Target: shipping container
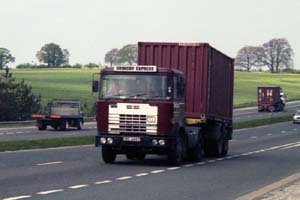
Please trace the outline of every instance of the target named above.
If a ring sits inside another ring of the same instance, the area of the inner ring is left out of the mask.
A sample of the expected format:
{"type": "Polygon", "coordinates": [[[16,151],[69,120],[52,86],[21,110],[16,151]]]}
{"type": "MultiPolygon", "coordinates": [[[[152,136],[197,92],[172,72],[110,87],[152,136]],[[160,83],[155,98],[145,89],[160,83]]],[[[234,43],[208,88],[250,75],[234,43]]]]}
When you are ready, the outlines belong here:
{"type": "Polygon", "coordinates": [[[258,107],[258,111],[269,111],[273,112],[278,111],[283,111],[285,106],[285,101],[284,94],[282,91],[281,87],[277,86],[261,86],[257,88],[257,97],[258,107]]]}
{"type": "Polygon", "coordinates": [[[175,69],[182,71],[185,77],[185,117],[195,117],[204,116],[208,119],[216,119],[232,121],[233,95],[234,62],[234,60],[211,46],[207,43],[176,43],[142,42],[138,42],[138,65],[155,65],[162,68],[175,69]]]}

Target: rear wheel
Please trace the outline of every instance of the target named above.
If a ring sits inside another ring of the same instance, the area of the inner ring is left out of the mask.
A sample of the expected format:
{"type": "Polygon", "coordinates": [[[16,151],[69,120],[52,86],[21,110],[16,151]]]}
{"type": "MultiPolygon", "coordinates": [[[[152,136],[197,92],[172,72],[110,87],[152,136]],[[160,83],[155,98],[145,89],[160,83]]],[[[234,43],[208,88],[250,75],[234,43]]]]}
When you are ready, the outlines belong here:
{"type": "Polygon", "coordinates": [[[82,124],[81,120],[78,120],[77,123],[77,129],[80,130],[82,129],[82,124]]]}
{"type": "Polygon", "coordinates": [[[112,163],[114,162],[116,158],[116,154],[112,149],[111,147],[103,146],[102,147],[102,158],[105,163],[112,163]]]}
{"type": "Polygon", "coordinates": [[[42,123],[38,125],[38,129],[41,130],[39,131],[46,130],[47,126],[43,123],[42,123]]]}
{"type": "Polygon", "coordinates": [[[229,146],[229,140],[225,138],[223,141],[222,151],[221,156],[226,156],[228,154],[229,146]]]}
{"type": "Polygon", "coordinates": [[[62,121],[60,125],[60,130],[65,131],[67,128],[67,121],[62,121]]]}
{"type": "Polygon", "coordinates": [[[270,112],[275,112],[275,110],[276,110],[274,106],[270,106],[269,109],[270,112]]]}
{"type": "Polygon", "coordinates": [[[199,139],[197,145],[191,150],[190,155],[191,160],[197,162],[201,161],[203,158],[203,153],[204,155],[203,148],[203,144],[202,135],[199,134],[199,139]]]}

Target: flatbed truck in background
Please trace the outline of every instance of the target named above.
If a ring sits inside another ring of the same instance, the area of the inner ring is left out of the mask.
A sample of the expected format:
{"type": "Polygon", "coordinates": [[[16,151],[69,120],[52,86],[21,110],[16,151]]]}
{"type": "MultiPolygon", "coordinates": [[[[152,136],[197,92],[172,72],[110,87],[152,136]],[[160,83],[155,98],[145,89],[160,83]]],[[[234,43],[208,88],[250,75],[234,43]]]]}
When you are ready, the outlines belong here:
{"type": "Polygon", "coordinates": [[[39,130],[46,130],[48,125],[49,126],[50,126],[56,130],[60,130],[64,131],[70,127],[74,127],[81,131],[82,127],[82,126],[84,122],[83,117],[81,110],[80,101],[78,100],[53,100],[51,103],[50,111],[49,115],[40,114],[36,114],[32,115],[32,118],[37,120],[36,126],[37,126],[39,130]]]}
{"type": "MultiPolygon", "coordinates": [[[[147,154],[156,154],[167,155],[171,164],[178,165],[185,160],[200,161],[204,154],[208,156],[224,156],[228,153],[229,141],[232,137],[233,80],[234,70],[234,60],[212,47],[206,43],[160,43],[138,42],[138,66],[119,66],[103,69],[100,75],[99,96],[97,103],[97,113],[96,117],[98,133],[96,137],[96,146],[102,146],[102,157],[105,163],[114,163],[117,154],[125,154],[128,159],[143,160],[147,154]]],[[[98,81],[94,81],[93,86],[97,85],[98,81]]],[[[95,93],[98,87],[93,87],[95,93]]]]}

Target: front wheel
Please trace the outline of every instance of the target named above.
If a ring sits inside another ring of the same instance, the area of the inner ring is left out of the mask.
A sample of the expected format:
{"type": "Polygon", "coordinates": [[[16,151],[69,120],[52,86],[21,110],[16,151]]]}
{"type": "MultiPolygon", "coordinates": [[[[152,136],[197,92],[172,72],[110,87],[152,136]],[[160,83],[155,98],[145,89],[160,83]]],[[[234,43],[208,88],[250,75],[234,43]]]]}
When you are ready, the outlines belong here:
{"type": "Polygon", "coordinates": [[[38,128],[40,131],[45,130],[46,130],[47,126],[43,123],[39,125],[38,124],[38,128]]]}
{"type": "Polygon", "coordinates": [[[175,147],[170,149],[170,151],[168,157],[169,160],[172,165],[180,165],[183,159],[183,150],[184,146],[183,148],[184,143],[182,137],[178,137],[176,141],[175,147]]]}
{"type": "Polygon", "coordinates": [[[77,130],[81,130],[82,128],[82,122],[83,121],[79,120],[77,122],[77,130]]]}
{"type": "Polygon", "coordinates": [[[112,148],[106,146],[102,146],[102,158],[105,163],[112,163],[114,162],[116,158],[116,154],[112,149],[112,148]]]}

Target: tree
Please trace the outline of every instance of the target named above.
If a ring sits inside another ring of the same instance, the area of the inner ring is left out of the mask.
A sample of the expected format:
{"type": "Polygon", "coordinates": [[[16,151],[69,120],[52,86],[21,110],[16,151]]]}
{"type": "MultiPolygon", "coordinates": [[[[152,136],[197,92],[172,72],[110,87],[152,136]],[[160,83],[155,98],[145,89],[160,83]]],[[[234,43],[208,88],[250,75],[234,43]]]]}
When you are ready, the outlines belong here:
{"type": "Polygon", "coordinates": [[[8,63],[12,63],[16,60],[15,59],[11,54],[9,50],[5,48],[0,48],[0,70],[4,69],[8,63]]]}
{"type": "Polygon", "coordinates": [[[136,64],[137,62],[137,45],[133,44],[129,44],[127,45],[126,45],[119,50],[117,54],[118,61],[117,62],[121,64],[131,64],[129,65],[136,64]]]}
{"type": "Polygon", "coordinates": [[[111,67],[112,66],[115,64],[116,64],[117,60],[117,56],[118,50],[117,48],[114,48],[112,49],[105,54],[105,63],[109,63],[111,67]]]}
{"type": "Polygon", "coordinates": [[[238,51],[238,53],[235,59],[235,65],[239,67],[244,68],[248,71],[250,71],[252,67],[259,66],[261,65],[258,58],[257,52],[259,49],[259,47],[251,46],[246,46],[244,47],[238,51]]]}
{"type": "Polygon", "coordinates": [[[48,43],[50,44],[46,44],[37,52],[36,56],[39,62],[45,63],[49,66],[47,67],[58,67],[65,64],[68,64],[70,54],[67,49],[60,49],[62,48],[58,45],[53,43],[48,43]]]}
{"type": "Polygon", "coordinates": [[[32,88],[24,83],[24,79],[16,83],[14,77],[12,77],[12,73],[10,73],[8,68],[6,68],[6,72],[0,76],[0,121],[19,120],[25,120],[31,118],[31,114],[35,113],[40,111],[41,107],[41,96],[36,96],[31,92],[32,88]]]}
{"type": "Polygon", "coordinates": [[[262,49],[261,47],[257,52],[259,60],[263,63],[263,65],[267,66],[272,73],[281,71],[279,69],[290,68],[293,66],[293,61],[292,57],[294,53],[288,41],[284,38],[281,38],[277,39],[273,39],[262,45],[262,49]]]}

